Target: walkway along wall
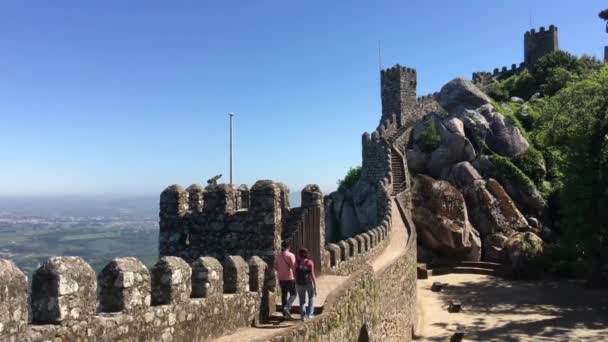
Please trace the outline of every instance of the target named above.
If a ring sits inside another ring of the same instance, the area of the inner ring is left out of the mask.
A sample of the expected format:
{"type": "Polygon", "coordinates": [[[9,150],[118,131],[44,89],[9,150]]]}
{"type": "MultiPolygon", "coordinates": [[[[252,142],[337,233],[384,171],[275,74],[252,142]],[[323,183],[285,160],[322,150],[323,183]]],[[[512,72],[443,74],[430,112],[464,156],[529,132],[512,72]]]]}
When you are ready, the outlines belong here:
{"type": "MultiPolygon", "coordinates": [[[[323,313],[311,320],[293,327],[268,339],[258,341],[318,341],[411,341],[417,327],[416,296],[416,235],[414,227],[408,223],[412,221],[405,219],[408,239],[404,242],[403,254],[383,269],[374,271],[370,264],[364,263],[338,288],[326,300],[323,313]]],[[[405,201],[398,201],[401,211],[395,215],[402,215],[410,210],[409,203],[405,201]]],[[[406,193],[403,198],[409,197],[406,193]]]]}

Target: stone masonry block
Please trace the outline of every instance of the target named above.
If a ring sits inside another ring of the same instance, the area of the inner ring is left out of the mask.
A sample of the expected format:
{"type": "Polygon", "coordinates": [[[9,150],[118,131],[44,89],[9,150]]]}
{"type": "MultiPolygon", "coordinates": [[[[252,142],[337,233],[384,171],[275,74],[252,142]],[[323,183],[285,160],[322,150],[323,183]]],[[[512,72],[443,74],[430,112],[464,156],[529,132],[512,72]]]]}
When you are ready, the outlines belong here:
{"type": "Polygon", "coordinates": [[[188,211],[189,207],[188,200],[188,194],[181,186],[177,185],[171,185],[162,192],[160,196],[160,212],[161,220],[164,218],[179,217],[185,215],[188,211]]]}
{"type": "Polygon", "coordinates": [[[193,184],[187,188],[189,203],[189,210],[193,213],[199,213],[203,212],[204,206],[204,194],[205,190],[201,185],[197,184],[193,184]]]}
{"type": "Polygon", "coordinates": [[[31,304],[33,322],[37,324],[58,324],[64,322],[86,319],[87,316],[95,315],[97,300],[96,292],[97,288],[96,275],[92,268],[80,257],[68,256],[50,257],[35,271],[32,281],[31,304]]]}
{"type": "Polygon", "coordinates": [[[307,207],[319,207],[323,205],[323,195],[321,191],[319,186],[315,184],[308,184],[301,192],[301,206],[306,208],[307,207]]]}
{"type": "Polygon", "coordinates": [[[364,246],[364,252],[366,252],[371,249],[371,237],[366,233],[362,233],[358,235],[361,236],[364,242],[363,248],[364,246]]]}
{"type": "Polygon", "coordinates": [[[346,240],[349,246],[349,257],[353,257],[357,255],[358,253],[358,242],[354,238],[350,238],[346,240]]]}
{"type": "Polygon", "coordinates": [[[264,282],[267,265],[260,257],[256,256],[252,256],[248,261],[249,269],[249,290],[253,292],[261,292],[264,287],[264,282]]]}
{"type": "Polygon", "coordinates": [[[250,210],[265,212],[273,212],[277,207],[280,208],[281,187],[272,181],[270,180],[258,180],[253,186],[250,191],[250,210]]]}
{"type": "Polygon", "coordinates": [[[101,272],[98,276],[98,281],[100,288],[100,307],[102,312],[131,312],[144,309],[150,306],[151,300],[151,288],[149,271],[141,261],[133,257],[122,257],[113,259],[101,272]]]}
{"type": "Polygon", "coordinates": [[[342,240],[337,243],[340,248],[340,257],[342,261],[347,261],[350,257],[350,249],[349,244],[344,240],[342,240]]]}
{"type": "Polygon", "coordinates": [[[228,184],[219,184],[214,186],[206,186],[204,194],[204,213],[210,218],[214,218],[219,220],[223,220],[225,214],[232,214],[237,208],[236,198],[237,192],[233,186],[228,184]]]}
{"type": "Polygon", "coordinates": [[[207,298],[209,297],[223,294],[224,289],[223,276],[223,268],[220,262],[216,259],[212,257],[199,257],[192,265],[192,297],[197,298],[207,298]]]}
{"type": "Polygon", "coordinates": [[[365,252],[366,251],[365,244],[366,244],[365,239],[360,233],[353,238],[357,241],[357,254],[360,254],[365,252]]]}
{"type": "Polygon", "coordinates": [[[362,233],[368,236],[370,244],[370,249],[374,248],[376,245],[375,237],[373,233],[370,231],[366,231],[368,232],[362,233]]]}
{"type": "Polygon", "coordinates": [[[17,267],[12,261],[8,260],[0,259],[0,335],[10,341],[11,335],[21,334],[26,326],[28,321],[27,278],[17,267]]]}
{"type": "Polygon", "coordinates": [[[191,281],[192,271],[189,265],[181,258],[173,256],[164,256],[155,265],[152,270],[152,304],[156,305],[175,304],[185,302],[189,300],[191,293],[191,281]]]}
{"type": "Polygon", "coordinates": [[[340,258],[341,252],[340,247],[336,244],[331,243],[326,246],[326,250],[329,252],[330,262],[330,267],[334,267],[338,265],[341,260],[341,256],[340,258]]]}
{"type": "Polygon", "coordinates": [[[224,268],[224,293],[244,293],[249,291],[249,266],[241,256],[227,256],[223,264],[224,268]]]}

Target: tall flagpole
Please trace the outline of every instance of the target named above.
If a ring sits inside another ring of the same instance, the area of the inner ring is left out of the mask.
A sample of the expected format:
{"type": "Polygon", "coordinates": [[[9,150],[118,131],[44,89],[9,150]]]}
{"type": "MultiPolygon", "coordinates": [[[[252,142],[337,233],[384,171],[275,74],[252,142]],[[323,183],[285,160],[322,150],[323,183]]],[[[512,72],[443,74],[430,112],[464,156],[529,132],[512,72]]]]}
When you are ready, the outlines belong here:
{"type": "Polygon", "coordinates": [[[229,176],[231,186],[233,183],[233,121],[234,113],[230,111],[229,115],[230,121],[230,171],[229,176]]]}

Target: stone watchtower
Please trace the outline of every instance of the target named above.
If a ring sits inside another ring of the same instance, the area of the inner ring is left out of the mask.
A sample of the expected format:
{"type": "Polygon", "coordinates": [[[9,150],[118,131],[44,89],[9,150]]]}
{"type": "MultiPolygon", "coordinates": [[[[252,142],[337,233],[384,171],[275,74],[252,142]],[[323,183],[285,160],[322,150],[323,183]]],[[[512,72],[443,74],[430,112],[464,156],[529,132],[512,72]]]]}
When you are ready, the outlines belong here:
{"type": "Polygon", "coordinates": [[[398,64],[390,68],[381,71],[381,86],[382,114],[381,123],[386,120],[390,120],[393,114],[395,114],[400,125],[407,125],[407,113],[412,111],[416,105],[416,92],[417,78],[415,69],[403,67],[398,64]]]}
{"type": "Polygon", "coordinates": [[[538,59],[548,54],[559,50],[558,41],[558,29],[552,24],[547,31],[543,26],[538,32],[533,29],[525,33],[524,38],[524,62],[528,67],[532,67],[538,59]]]}

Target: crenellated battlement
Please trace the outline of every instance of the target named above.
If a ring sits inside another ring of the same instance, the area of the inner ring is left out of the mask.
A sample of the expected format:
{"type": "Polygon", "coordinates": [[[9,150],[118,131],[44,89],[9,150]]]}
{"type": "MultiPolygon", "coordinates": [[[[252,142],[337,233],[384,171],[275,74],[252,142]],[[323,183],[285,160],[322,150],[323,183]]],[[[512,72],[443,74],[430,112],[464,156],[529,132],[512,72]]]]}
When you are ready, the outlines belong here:
{"type": "Polygon", "coordinates": [[[284,208],[288,207],[288,188],[280,183],[265,180],[256,182],[250,191],[244,184],[238,188],[227,184],[220,184],[203,188],[199,185],[192,185],[185,190],[180,185],[171,185],[160,194],[160,218],[159,251],[161,256],[170,255],[179,256],[190,262],[206,254],[220,259],[229,254],[247,256],[258,255],[268,261],[280,245],[282,229],[282,213],[284,208]]]}
{"type": "Polygon", "coordinates": [[[538,59],[548,54],[559,50],[558,35],[558,29],[555,25],[550,25],[548,30],[542,27],[537,31],[534,29],[527,31],[524,35],[524,63],[530,67],[534,65],[538,59]]]}
{"type": "Polygon", "coordinates": [[[538,31],[537,32],[534,28],[528,31],[526,31],[524,35],[527,36],[534,36],[541,35],[545,33],[557,33],[558,29],[556,26],[552,25],[550,25],[548,29],[548,30],[543,26],[540,27],[538,31]]]}
{"type": "Polygon", "coordinates": [[[387,120],[390,120],[394,114],[401,125],[407,124],[410,121],[407,115],[416,104],[417,73],[415,69],[406,67],[396,64],[395,66],[381,71],[381,86],[382,108],[382,117],[380,125],[387,120]]]}
{"type": "Polygon", "coordinates": [[[29,341],[51,340],[57,338],[68,341],[85,340],[102,336],[108,340],[162,340],[167,333],[175,340],[202,340],[219,336],[240,327],[246,327],[266,313],[262,305],[263,292],[275,290],[265,284],[273,284],[266,278],[272,275],[267,264],[259,257],[253,256],[246,262],[241,256],[227,256],[222,263],[213,257],[202,257],[189,264],[179,257],[169,256],[161,258],[150,271],[137,258],[127,257],[113,259],[98,275],[81,257],[62,256],[49,258],[34,272],[30,296],[32,323],[28,325],[27,277],[9,260],[0,260],[0,291],[4,294],[0,308],[11,315],[0,315],[0,331],[2,340],[29,341]]]}

